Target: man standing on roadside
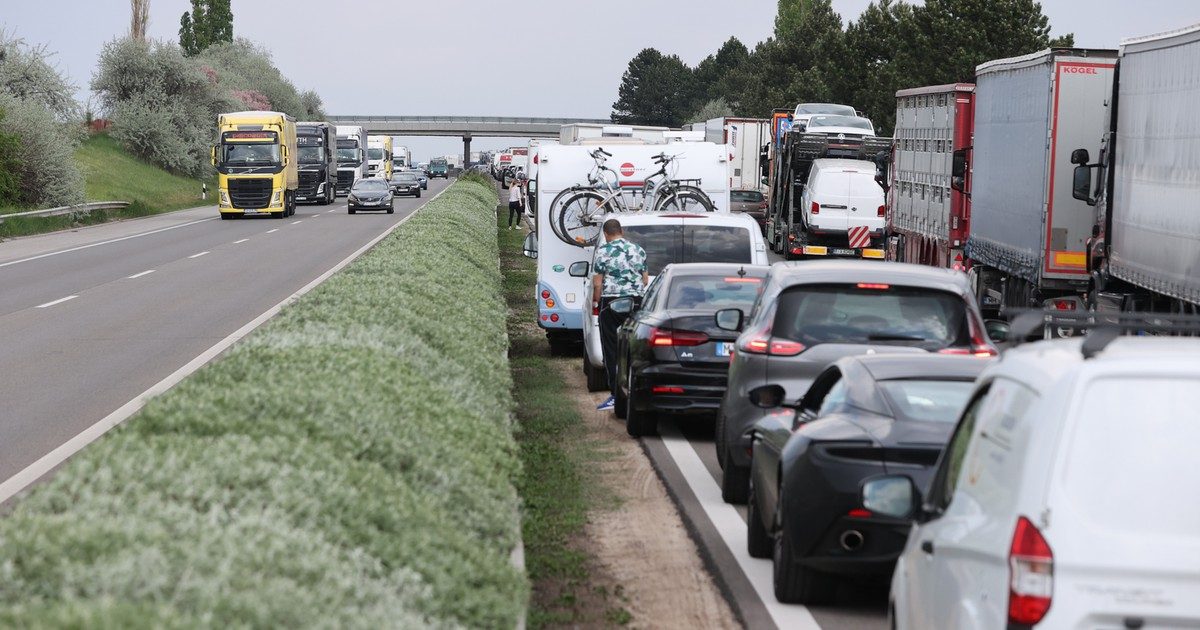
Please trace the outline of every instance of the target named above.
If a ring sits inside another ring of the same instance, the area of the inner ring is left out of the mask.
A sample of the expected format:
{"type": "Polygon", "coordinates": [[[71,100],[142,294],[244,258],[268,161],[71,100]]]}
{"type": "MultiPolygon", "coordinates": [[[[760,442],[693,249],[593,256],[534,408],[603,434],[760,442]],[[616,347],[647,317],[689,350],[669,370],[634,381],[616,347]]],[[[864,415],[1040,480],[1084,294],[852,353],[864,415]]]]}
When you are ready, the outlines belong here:
{"type": "MultiPolygon", "coordinates": [[[[601,226],[606,242],[596,251],[593,281],[593,306],[599,308],[599,327],[601,344],[610,390],[615,387],[617,359],[617,331],[627,318],[627,314],[617,313],[608,308],[612,301],[624,297],[632,297],[638,302],[648,281],[645,252],[642,247],[623,238],[623,229],[618,219],[609,219],[601,226]]],[[[609,410],[614,408],[614,397],[610,395],[606,401],[597,407],[598,410],[609,410]]]]}

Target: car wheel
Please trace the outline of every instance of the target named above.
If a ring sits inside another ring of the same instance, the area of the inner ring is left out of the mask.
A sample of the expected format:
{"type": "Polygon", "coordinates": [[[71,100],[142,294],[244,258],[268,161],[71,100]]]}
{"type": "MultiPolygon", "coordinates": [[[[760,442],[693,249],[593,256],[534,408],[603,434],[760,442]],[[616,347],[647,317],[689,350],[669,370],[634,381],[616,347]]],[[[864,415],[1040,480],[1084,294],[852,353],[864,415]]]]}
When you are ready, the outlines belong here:
{"type": "Polygon", "coordinates": [[[390,214],[394,214],[394,203],[388,208],[387,213],[390,214]]]}
{"type": "Polygon", "coordinates": [[[747,502],[748,496],[750,473],[749,468],[736,466],[726,452],[726,464],[722,472],[721,488],[722,492],[722,498],[725,502],[733,504],[743,504],[747,502]]]}
{"type": "Polygon", "coordinates": [[[348,208],[348,213],[352,215],[356,213],[356,210],[352,208],[348,208]]]}
{"type": "Polygon", "coordinates": [[[748,497],[747,524],[747,553],[754,558],[771,558],[773,551],[773,542],[767,529],[763,522],[761,514],[757,505],[756,495],[752,479],[748,497]]]}
{"type": "Polygon", "coordinates": [[[414,197],[419,198],[422,196],[420,190],[417,190],[414,197]]]}
{"type": "Polygon", "coordinates": [[[813,605],[825,603],[832,599],[836,585],[834,578],[814,571],[798,564],[795,553],[785,532],[781,515],[777,515],[776,522],[779,526],[775,538],[773,548],[773,586],[776,599],[782,603],[813,605]]]}
{"type": "Polygon", "coordinates": [[[586,352],[583,358],[583,370],[586,378],[587,386],[589,392],[595,392],[602,391],[608,388],[607,375],[606,370],[602,368],[596,368],[592,366],[586,352]]]}
{"type": "Polygon", "coordinates": [[[634,401],[634,392],[632,387],[629,394],[626,398],[626,404],[625,421],[627,433],[630,437],[637,438],[644,436],[656,434],[657,430],[657,419],[649,413],[640,411],[635,408],[634,401]]]}

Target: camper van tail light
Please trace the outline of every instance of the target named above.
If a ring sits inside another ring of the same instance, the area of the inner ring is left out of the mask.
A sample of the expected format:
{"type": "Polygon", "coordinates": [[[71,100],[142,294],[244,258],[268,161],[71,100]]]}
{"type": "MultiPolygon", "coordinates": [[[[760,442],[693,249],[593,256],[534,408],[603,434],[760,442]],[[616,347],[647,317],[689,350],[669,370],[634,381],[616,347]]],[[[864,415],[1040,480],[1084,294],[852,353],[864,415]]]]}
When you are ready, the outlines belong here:
{"type": "Polygon", "coordinates": [[[553,299],[546,299],[545,302],[546,308],[551,308],[551,309],[555,307],[556,303],[553,299]]]}
{"type": "Polygon", "coordinates": [[[549,316],[550,321],[556,323],[559,321],[560,317],[557,313],[554,313],[549,316]]]}
{"type": "Polygon", "coordinates": [[[886,213],[886,205],[882,205],[878,207],[877,212],[877,216],[880,217],[885,217],[886,213]]]}
{"type": "Polygon", "coordinates": [[[817,202],[812,202],[811,207],[811,214],[819,214],[820,208],[820,204],[817,202]]]}
{"type": "Polygon", "coordinates": [[[1026,518],[1022,516],[1017,521],[1009,553],[1009,588],[1008,619],[1009,625],[1032,626],[1043,620],[1051,605],[1053,593],[1053,555],[1049,546],[1037,528],[1026,518]]]}
{"type": "Polygon", "coordinates": [[[552,296],[549,290],[542,290],[541,295],[542,299],[548,299],[552,296]]]}
{"type": "Polygon", "coordinates": [[[697,346],[708,342],[709,338],[707,334],[700,332],[689,331],[658,328],[651,329],[650,344],[655,347],[678,346],[697,346]]]}

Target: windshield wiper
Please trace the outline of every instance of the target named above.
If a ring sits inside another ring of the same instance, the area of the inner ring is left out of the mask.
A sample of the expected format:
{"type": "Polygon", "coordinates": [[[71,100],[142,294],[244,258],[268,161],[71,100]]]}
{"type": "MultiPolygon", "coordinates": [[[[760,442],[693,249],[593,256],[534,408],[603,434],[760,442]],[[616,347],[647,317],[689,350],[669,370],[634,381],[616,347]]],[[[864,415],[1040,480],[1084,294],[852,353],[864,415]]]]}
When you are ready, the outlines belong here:
{"type": "Polygon", "coordinates": [[[922,337],[908,335],[892,334],[871,334],[866,338],[870,341],[908,341],[923,342],[930,341],[929,339],[922,337]]]}

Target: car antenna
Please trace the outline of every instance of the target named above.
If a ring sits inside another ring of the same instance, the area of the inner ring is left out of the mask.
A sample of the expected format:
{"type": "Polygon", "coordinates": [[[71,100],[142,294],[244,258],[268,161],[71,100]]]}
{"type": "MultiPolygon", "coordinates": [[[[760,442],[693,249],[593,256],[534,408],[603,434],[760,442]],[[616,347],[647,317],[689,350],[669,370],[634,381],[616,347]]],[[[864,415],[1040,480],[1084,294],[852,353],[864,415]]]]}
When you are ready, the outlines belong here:
{"type": "Polygon", "coordinates": [[[739,278],[743,278],[747,275],[745,270],[744,265],[739,268],[737,274],[739,278]]]}

